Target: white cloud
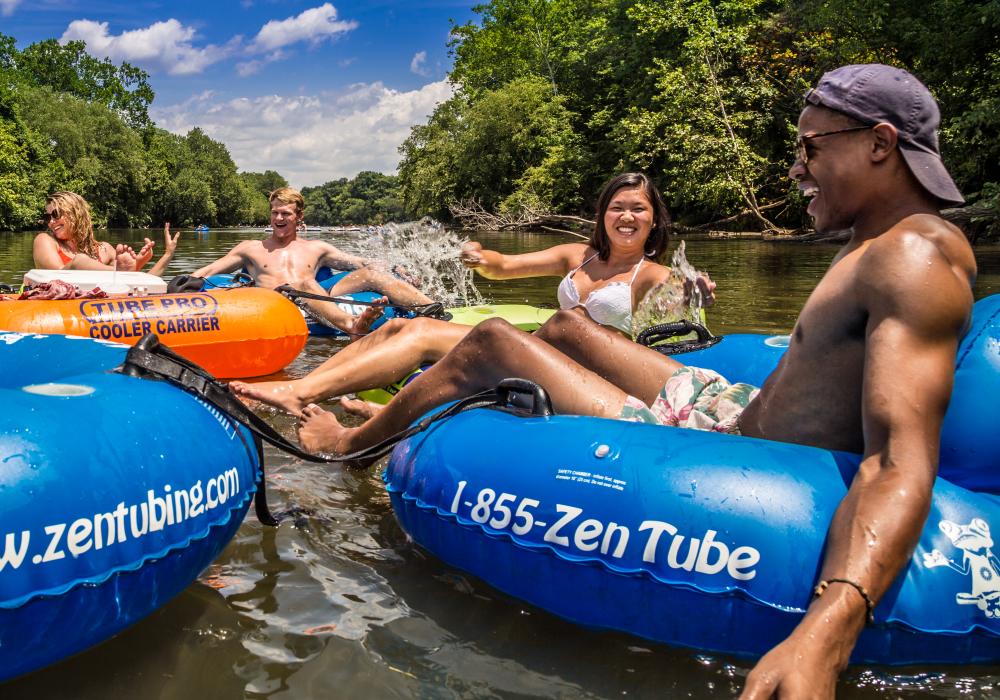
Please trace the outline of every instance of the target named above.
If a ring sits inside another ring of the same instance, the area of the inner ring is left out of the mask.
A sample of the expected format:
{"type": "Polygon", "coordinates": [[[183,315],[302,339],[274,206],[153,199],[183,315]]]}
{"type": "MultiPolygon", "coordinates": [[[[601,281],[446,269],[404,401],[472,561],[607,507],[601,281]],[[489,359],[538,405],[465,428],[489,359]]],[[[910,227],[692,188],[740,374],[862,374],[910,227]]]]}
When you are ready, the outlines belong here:
{"type": "Polygon", "coordinates": [[[21,0],[0,0],[0,16],[8,16],[12,15],[17,6],[20,4],[21,0]]]}
{"type": "MultiPolygon", "coordinates": [[[[127,61],[154,72],[162,71],[172,75],[199,74],[212,64],[239,54],[247,58],[235,66],[240,77],[252,75],[271,62],[288,58],[291,54],[281,51],[282,47],[305,41],[315,44],[351,31],[359,25],[356,21],[337,21],[337,9],[328,2],[320,6],[286,19],[268,21],[249,44],[244,44],[243,37],[238,34],[223,45],[195,46],[196,30],[173,18],[116,35],[110,34],[108,23],[82,19],[72,21],[60,39],[63,44],[72,40],[86,41],[88,52],[97,57],[106,57],[116,62],[127,61]]],[[[21,0],[0,0],[0,14],[10,14],[21,0]]]]}
{"type": "Polygon", "coordinates": [[[271,20],[261,28],[249,47],[250,52],[266,52],[305,40],[317,43],[331,37],[335,37],[355,29],[359,24],[355,21],[337,21],[337,9],[328,2],[318,7],[304,11],[296,16],[281,20],[271,20]]]}
{"type": "Polygon", "coordinates": [[[202,72],[206,67],[229,56],[241,41],[241,37],[236,37],[224,46],[210,45],[200,48],[195,47],[192,43],[197,34],[192,27],[187,27],[175,19],[153,23],[149,27],[123,32],[117,36],[109,34],[108,23],[82,19],[71,22],[59,41],[64,44],[72,40],[82,40],[86,42],[88,52],[96,56],[109,58],[113,61],[127,61],[151,70],[161,70],[172,75],[184,75],[202,72]]]}
{"type": "Polygon", "coordinates": [[[236,63],[237,73],[242,77],[247,77],[257,73],[265,64],[286,58],[287,54],[281,50],[277,50],[266,56],[260,59],[255,59],[243,62],[236,63]]]}
{"type": "Polygon", "coordinates": [[[271,96],[223,101],[202,94],[177,105],[151,109],[151,115],[160,127],[182,134],[196,126],[226,145],[240,169],[251,171],[277,170],[295,186],[317,185],[341,177],[352,177],[362,170],[373,170],[385,173],[395,172],[399,160],[398,147],[409,135],[411,126],[425,122],[437,104],[451,97],[454,88],[446,81],[438,81],[409,92],[392,91],[381,83],[357,84],[340,93],[305,96],[271,96]]]}
{"type": "Polygon", "coordinates": [[[419,51],[412,57],[410,65],[410,71],[418,75],[425,76],[429,76],[429,71],[425,66],[427,55],[427,51],[419,51]]]}

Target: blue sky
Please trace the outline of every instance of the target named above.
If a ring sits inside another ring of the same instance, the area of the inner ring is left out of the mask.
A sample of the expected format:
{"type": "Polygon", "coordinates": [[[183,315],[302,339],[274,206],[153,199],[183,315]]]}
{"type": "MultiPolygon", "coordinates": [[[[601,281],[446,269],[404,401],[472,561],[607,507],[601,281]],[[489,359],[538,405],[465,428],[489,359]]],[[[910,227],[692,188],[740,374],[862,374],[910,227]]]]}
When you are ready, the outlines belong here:
{"type": "Polygon", "coordinates": [[[452,19],[458,24],[477,19],[471,8],[476,1],[432,0],[343,0],[327,2],[316,0],[214,0],[134,3],[67,0],[0,0],[0,32],[14,37],[21,48],[40,39],[84,39],[93,55],[132,63],[148,71],[156,97],[150,113],[158,125],[181,134],[196,125],[226,144],[241,170],[277,169],[295,186],[315,185],[339,177],[351,177],[361,170],[394,171],[398,162],[397,148],[414,124],[425,122],[434,105],[452,95],[445,78],[451,65],[447,44],[452,19]]]}

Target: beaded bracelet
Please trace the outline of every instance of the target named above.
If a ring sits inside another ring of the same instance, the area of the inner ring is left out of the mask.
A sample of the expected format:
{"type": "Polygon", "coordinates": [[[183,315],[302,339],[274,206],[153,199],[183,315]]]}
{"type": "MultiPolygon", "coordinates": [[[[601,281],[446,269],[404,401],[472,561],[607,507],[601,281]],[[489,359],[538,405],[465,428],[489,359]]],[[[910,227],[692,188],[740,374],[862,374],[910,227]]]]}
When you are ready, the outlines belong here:
{"type": "Polygon", "coordinates": [[[813,598],[820,598],[830,585],[836,583],[843,583],[852,586],[862,597],[866,606],[866,622],[870,623],[874,622],[874,611],[875,605],[865,588],[861,585],[853,581],[841,578],[830,578],[819,582],[815,587],[813,591],[813,598]]]}

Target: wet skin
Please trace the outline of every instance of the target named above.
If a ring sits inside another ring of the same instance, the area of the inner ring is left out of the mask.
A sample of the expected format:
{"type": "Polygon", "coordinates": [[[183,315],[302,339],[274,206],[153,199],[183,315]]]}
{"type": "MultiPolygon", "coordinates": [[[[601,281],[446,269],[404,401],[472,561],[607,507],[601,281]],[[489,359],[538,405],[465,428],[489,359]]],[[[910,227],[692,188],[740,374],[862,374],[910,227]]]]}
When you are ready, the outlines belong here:
{"type": "MultiPolygon", "coordinates": [[[[267,239],[241,242],[222,258],[199,269],[193,274],[203,277],[237,270],[245,267],[260,286],[271,288],[287,285],[299,290],[326,296],[335,296],[361,291],[375,291],[383,294],[394,303],[410,306],[428,304],[432,301],[418,290],[388,273],[367,267],[368,260],[346,253],[324,241],[298,239],[297,232],[302,217],[294,205],[276,200],[271,203],[272,234],[267,239]],[[321,267],[353,271],[328,290],[323,289],[314,277],[321,267]]],[[[348,333],[365,333],[374,319],[371,312],[358,319],[331,302],[305,299],[304,304],[320,319],[348,333]]]]}
{"type": "MultiPolygon", "coordinates": [[[[811,200],[809,210],[819,231],[850,229],[852,235],[804,306],[785,357],[743,415],[740,425],[746,435],[862,453],[861,465],[830,526],[820,579],[846,578],[864,587],[877,602],[911,554],[928,511],[937,462],[941,423],[950,397],[956,348],[970,318],[976,261],[963,234],[938,216],[937,202],[916,182],[899,153],[895,128],[887,123],[809,142],[809,167],[797,160],[789,174],[811,200]]],[[[499,323],[486,323],[473,331],[415,384],[406,387],[387,408],[358,428],[345,429],[328,413],[309,405],[299,433],[305,447],[345,453],[371,444],[401,429],[434,406],[491,386],[505,376],[523,376],[547,387],[557,412],[616,417],[628,392],[648,402],[677,363],[623,340],[592,334],[561,318],[562,330],[551,330],[548,343],[499,323]],[[557,349],[559,333],[575,334],[589,346],[573,350],[590,370],[557,349]]],[[[748,678],[743,697],[752,700],[770,697],[833,697],[837,676],[846,665],[865,618],[865,601],[851,585],[835,584],[813,602],[792,635],[762,658],[748,678]]],[[[820,107],[807,107],[800,116],[799,133],[805,136],[854,126],[848,118],[820,107]]]]}

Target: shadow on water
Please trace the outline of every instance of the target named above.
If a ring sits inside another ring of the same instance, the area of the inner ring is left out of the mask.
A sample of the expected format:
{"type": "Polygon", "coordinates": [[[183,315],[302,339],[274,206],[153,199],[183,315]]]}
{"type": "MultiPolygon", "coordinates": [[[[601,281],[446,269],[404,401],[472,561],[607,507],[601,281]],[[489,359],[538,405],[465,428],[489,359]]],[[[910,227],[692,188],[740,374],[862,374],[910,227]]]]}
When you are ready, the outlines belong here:
{"type": "Polygon", "coordinates": [[[231,674],[219,672],[218,663],[220,656],[229,656],[239,651],[242,620],[234,612],[224,597],[207,585],[197,583],[188,588],[168,605],[110,641],[51,667],[0,686],[0,695],[6,700],[49,698],[73,698],[81,700],[105,700],[110,697],[132,697],[187,698],[195,687],[205,697],[240,697],[245,683],[231,674]]]}

